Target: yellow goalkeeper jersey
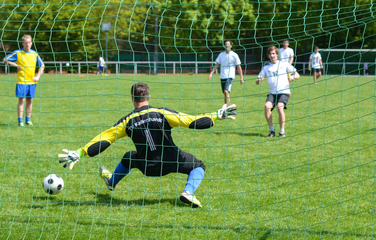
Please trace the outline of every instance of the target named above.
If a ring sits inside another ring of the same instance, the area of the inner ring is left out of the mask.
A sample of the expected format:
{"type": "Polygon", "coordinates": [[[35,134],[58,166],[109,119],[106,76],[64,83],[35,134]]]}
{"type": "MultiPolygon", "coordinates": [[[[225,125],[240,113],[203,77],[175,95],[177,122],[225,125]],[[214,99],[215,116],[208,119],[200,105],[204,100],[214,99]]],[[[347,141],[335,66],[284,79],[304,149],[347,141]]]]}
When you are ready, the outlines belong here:
{"type": "Polygon", "coordinates": [[[194,129],[206,129],[212,127],[217,118],[216,114],[205,114],[193,116],[182,113],[166,108],[158,108],[147,105],[142,107],[134,109],[131,113],[121,119],[111,128],[103,132],[97,136],[87,144],[81,150],[84,155],[92,157],[103,151],[118,139],[122,138],[127,136],[131,138],[136,147],[139,158],[158,159],[175,159],[179,151],[172,138],[171,133],[171,129],[178,126],[194,129]]]}

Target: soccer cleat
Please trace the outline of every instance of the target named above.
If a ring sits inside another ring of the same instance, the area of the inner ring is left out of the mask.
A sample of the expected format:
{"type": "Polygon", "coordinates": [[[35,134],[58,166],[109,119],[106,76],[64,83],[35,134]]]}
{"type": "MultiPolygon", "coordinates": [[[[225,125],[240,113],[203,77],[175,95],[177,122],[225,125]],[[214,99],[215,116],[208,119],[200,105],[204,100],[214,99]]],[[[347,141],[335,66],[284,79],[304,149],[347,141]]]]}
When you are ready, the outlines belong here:
{"type": "Polygon", "coordinates": [[[100,169],[100,174],[101,178],[103,178],[106,184],[107,188],[111,191],[113,191],[115,189],[116,185],[112,185],[110,182],[110,177],[111,179],[112,175],[106,168],[107,167],[101,166],[100,169]]]}
{"type": "Polygon", "coordinates": [[[285,137],[285,133],[281,133],[281,131],[279,134],[279,138],[284,138],[285,137]]]}
{"type": "Polygon", "coordinates": [[[23,127],[24,126],[24,122],[23,124],[22,122],[18,124],[19,127],[23,127]]]}
{"type": "Polygon", "coordinates": [[[316,84],[317,84],[317,82],[313,83],[316,84]]]}
{"type": "Polygon", "coordinates": [[[191,194],[187,191],[185,191],[181,194],[180,199],[183,203],[185,203],[191,205],[192,208],[201,208],[202,206],[202,204],[197,200],[195,196],[191,194]]]}
{"type": "Polygon", "coordinates": [[[34,126],[32,122],[30,121],[25,123],[27,124],[26,125],[30,126],[34,126]]]}
{"type": "Polygon", "coordinates": [[[275,136],[275,131],[270,131],[267,137],[270,138],[275,136]]]}

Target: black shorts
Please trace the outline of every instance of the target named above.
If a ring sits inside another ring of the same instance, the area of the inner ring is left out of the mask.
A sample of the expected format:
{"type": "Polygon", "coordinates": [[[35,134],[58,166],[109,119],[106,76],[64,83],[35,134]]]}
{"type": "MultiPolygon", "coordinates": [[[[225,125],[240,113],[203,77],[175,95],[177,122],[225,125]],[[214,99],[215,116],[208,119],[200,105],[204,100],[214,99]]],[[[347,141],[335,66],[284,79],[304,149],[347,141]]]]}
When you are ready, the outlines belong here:
{"type": "Polygon", "coordinates": [[[226,79],[220,79],[221,81],[222,92],[224,93],[225,90],[228,90],[226,91],[231,92],[231,90],[233,82],[233,78],[230,78],[226,79]]]}
{"type": "Polygon", "coordinates": [[[321,69],[313,69],[315,68],[311,69],[312,74],[313,73],[316,72],[317,73],[321,73],[321,69]]]}
{"type": "Polygon", "coordinates": [[[194,169],[198,167],[202,167],[205,171],[206,168],[202,161],[199,160],[191,154],[180,150],[177,158],[169,160],[165,159],[163,160],[146,160],[138,157],[137,151],[131,151],[126,153],[123,157],[121,161],[122,165],[127,168],[131,169],[132,168],[136,168],[140,170],[145,176],[162,176],[166,175],[170,173],[174,173],[178,172],[181,173],[188,174],[194,169]]]}
{"type": "Polygon", "coordinates": [[[272,94],[268,94],[267,97],[266,102],[270,102],[274,105],[273,106],[271,110],[272,112],[275,107],[277,102],[278,103],[280,102],[284,103],[284,109],[288,109],[287,108],[286,106],[290,97],[288,94],[277,94],[279,95],[272,94]]]}

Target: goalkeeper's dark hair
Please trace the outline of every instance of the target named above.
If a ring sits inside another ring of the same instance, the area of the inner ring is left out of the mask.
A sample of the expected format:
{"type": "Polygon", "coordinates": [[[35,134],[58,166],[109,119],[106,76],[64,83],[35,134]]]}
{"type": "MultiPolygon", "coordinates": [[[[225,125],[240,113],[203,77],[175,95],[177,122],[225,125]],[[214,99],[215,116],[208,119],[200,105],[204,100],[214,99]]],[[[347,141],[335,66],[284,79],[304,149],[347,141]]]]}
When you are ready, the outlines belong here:
{"type": "Polygon", "coordinates": [[[133,98],[135,102],[141,102],[148,101],[149,99],[149,87],[147,84],[143,83],[137,83],[133,85],[131,89],[131,95],[133,98]]]}
{"type": "Polygon", "coordinates": [[[273,46],[272,46],[267,49],[267,54],[269,57],[270,52],[274,50],[278,56],[279,54],[279,49],[277,47],[273,46]]]}

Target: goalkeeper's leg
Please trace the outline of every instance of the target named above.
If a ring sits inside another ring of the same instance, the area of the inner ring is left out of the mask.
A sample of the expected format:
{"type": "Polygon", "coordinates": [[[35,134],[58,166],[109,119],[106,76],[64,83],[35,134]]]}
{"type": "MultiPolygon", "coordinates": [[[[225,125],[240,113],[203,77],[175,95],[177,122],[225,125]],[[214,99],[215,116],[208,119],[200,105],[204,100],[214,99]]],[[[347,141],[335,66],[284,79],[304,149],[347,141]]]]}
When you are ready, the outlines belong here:
{"type": "Polygon", "coordinates": [[[118,164],[110,180],[110,182],[114,184],[115,185],[119,183],[128,173],[130,173],[132,167],[131,164],[130,159],[136,159],[137,153],[137,151],[130,151],[126,153],[125,154],[122,159],[118,164]]]}
{"type": "Polygon", "coordinates": [[[204,173],[205,173],[204,169],[200,167],[196,167],[198,168],[193,169],[188,176],[186,185],[183,192],[180,197],[181,201],[190,205],[195,208],[200,207],[202,207],[202,205],[197,199],[194,195],[195,190],[197,189],[204,177],[204,173]]]}
{"type": "Polygon", "coordinates": [[[128,168],[123,165],[122,161],[120,161],[115,169],[115,170],[110,179],[109,180],[111,184],[116,185],[129,173],[130,173],[131,169],[128,168]]]}
{"type": "Polygon", "coordinates": [[[197,199],[194,195],[194,193],[199,186],[202,181],[204,177],[206,167],[203,162],[194,157],[192,154],[184,152],[180,150],[179,165],[179,172],[182,173],[188,174],[187,182],[185,186],[184,190],[180,197],[181,201],[192,206],[193,208],[202,207],[202,204],[197,199]]]}
{"type": "Polygon", "coordinates": [[[205,171],[202,167],[198,167],[194,169],[188,174],[187,182],[185,186],[184,191],[188,192],[192,194],[194,193],[200,184],[204,177],[205,171]]]}
{"type": "Polygon", "coordinates": [[[138,153],[136,152],[127,152],[124,156],[122,160],[120,161],[115,169],[114,173],[112,175],[103,165],[100,169],[100,174],[101,176],[104,180],[108,189],[112,191],[116,186],[131,170],[130,162],[129,160],[131,155],[136,154],[138,153]]]}

